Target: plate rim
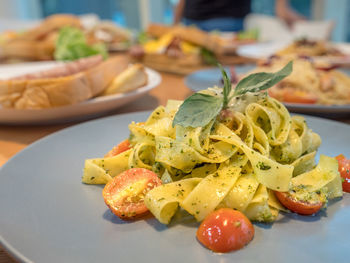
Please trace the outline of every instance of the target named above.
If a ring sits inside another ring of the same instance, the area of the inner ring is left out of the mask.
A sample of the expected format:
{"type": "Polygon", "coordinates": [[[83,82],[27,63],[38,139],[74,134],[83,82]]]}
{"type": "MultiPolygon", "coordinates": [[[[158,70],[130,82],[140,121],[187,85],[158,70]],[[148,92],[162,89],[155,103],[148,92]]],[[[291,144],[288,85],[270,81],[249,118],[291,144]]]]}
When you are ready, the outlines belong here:
{"type": "MultiPolygon", "coordinates": [[[[41,144],[62,132],[68,132],[72,129],[76,129],[85,125],[89,125],[93,122],[104,122],[109,120],[107,119],[122,118],[131,115],[144,115],[149,114],[153,111],[140,111],[138,112],[131,112],[119,114],[116,114],[86,121],[79,123],[73,125],[54,132],[43,137],[35,141],[24,148],[18,152],[6,161],[0,168],[0,175],[9,163],[14,161],[19,156],[26,153],[28,151],[33,147],[37,147],[37,145],[41,144]]],[[[11,244],[3,237],[0,232],[0,244],[3,248],[7,254],[8,254],[12,257],[20,262],[29,263],[35,263],[29,259],[11,244]]]]}

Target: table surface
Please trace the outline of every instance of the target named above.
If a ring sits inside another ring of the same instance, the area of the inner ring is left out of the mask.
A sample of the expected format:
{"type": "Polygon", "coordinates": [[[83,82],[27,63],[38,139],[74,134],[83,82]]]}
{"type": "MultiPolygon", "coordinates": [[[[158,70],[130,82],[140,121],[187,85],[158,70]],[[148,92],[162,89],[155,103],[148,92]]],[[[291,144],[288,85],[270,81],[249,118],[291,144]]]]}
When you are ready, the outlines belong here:
{"type": "MultiPolygon", "coordinates": [[[[56,125],[24,126],[8,126],[0,125],[0,166],[21,150],[37,140],[56,131],[60,130],[72,125],[77,124],[77,122],[73,123],[56,125]]],[[[183,99],[192,93],[185,85],[183,76],[162,73],[162,83],[145,96],[109,114],[109,115],[140,111],[151,110],[160,105],[164,105],[168,99],[183,99]]],[[[13,263],[15,262],[0,245],[0,263],[13,263]]],[[[350,119],[341,121],[350,123],[350,119]]]]}

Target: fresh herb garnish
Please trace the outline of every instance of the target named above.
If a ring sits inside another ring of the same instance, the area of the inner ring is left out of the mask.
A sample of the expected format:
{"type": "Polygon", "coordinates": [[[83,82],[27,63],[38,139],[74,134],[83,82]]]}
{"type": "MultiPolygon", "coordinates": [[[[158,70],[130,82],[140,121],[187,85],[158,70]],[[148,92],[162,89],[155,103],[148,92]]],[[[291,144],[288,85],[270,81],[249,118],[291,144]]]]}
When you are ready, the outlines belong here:
{"type": "Polygon", "coordinates": [[[205,63],[209,64],[210,65],[217,65],[218,63],[218,62],[214,53],[211,51],[205,48],[201,48],[200,50],[200,54],[205,63]]]}
{"type": "Polygon", "coordinates": [[[266,163],[260,162],[255,166],[261,170],[267,170],[271,169],[271,166],[264,164],[266,163]]]}
{"type": "Polygon", "coordinates": [[[214,118],[218,115],[222,108],[223,102],[222,98],[200,93],[195,93],[186,99],[181,105],[173,120],[173,126],[178,124],[184,127],[200,127],[204,126],[210,122],[214,118]]]}
{"type": "Polygon", "coordinates": [[[221,71],[224,85],[223,90],[223,108],[226,108],[231,98],[233,97],[229,98],[229,97],[232,87],[231,81],[226,72],[220,64],[218,64],[219,67],[221,71]]]}
{"type": "Polygon", "coordinates": [[[219,65],[222,73],[224,82],[223,95],[223,100],[221,97],[208,95],[209,94],[196,93],[187,98],[182,104],[179,109],[174,118],[173,125],[174,126],[178,124],[184,127],[202,127],[208,124],[211,120],[217,116],[222,109],[226,107],[229,101],[228,97],[231,91],[231,83],[229,78],[224,69],[219,65]]]}
{"type": "Polygon", "coordinates": [[[263,90],[265,90],[271,87],[279,82],[286,77],[291,74],[293,66],[293,62],[291,60],[286,66],[279,71],[274,73],[270,73],[262,72],[252,74],[239,81],[234,91],[234,95],[242,95],[248,92],[257,92],[263,90]]]}
{"type": "Polygon", "coordinates": [[[220,64],[220,66],[224,83],[222,97],[199,93],[196,93],[187,98],[181,105],[174,118],[173,122],[173,126],[178,125],[185,127],[204,127],[219,114],[222,109],[225,109],[233,97],[242,95],[248,92],[256,92],[268,89],[292,73],[293,62],[291,60],[284,68],[277,72],[273,73],[260,72],[252,74],[242,79],[237,85],[232,95],[230,96],[232,87],[231,82],[227,74],[220,64]]]}

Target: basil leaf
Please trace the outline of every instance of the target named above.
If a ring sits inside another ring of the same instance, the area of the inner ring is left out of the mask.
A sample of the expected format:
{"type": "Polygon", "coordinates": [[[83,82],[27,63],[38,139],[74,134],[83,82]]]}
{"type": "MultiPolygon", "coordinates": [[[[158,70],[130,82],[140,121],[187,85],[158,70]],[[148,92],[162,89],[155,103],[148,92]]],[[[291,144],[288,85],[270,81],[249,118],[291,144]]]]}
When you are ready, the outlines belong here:
{"type": "Polygon", "coordinates": [[[174,118],[172,125],[180,125],[184,127],[203,127],[218,115],[223,108],[227,107],[228,102],[232,99],[232,97],[244,94],[248,92],[256,92],[267,89],[274,85],[292,73],[293,62],[291,61],[281,70],[275,73],[257,73],[249,75],[237,84],[234,94],[230,96],[231,90],[232,88],[230,79],[220,64],[218,65],[221,70],[224,82],[223,97],[219,97],[211,96],[206,94],[196,93],[187,98],[181,105],[174,118]]]}
{"type": "Polygon", "coordinates": [[[234,93],[235,96],[244,94],[248,92],[256,92],[267,89],[278,83],[280,81],[289,75],[290,75],[293,69],[293,63],[291,60],[284,68],[277,72],[273,73],[269,73],[263,72],[252,74],[246,77],[239,82],[236,87],[234,93]]]}
{"type": "Polygon", "coordinates": [[[223,108],[227,108],[226,107],[229,101],[229,95],[231,91],[232,87],[231,81],[226,72],[221,65],[222,64],[218,64],[219,69],[220,68],[222,75],[224,84],[223,91],[223,108]]]}
{"type": "Polygon", "coordinates": [[[205,48],[201,48],[200,50],[200,54],[205,63],[209,64],[210,65],[217,65],[218,62],[216,58],[214,53],[211,51],[205,48]]]}
{"type": "Polygon", "coordinates": [[[203,127],[208,124],[211,120],[217,116],[222,108],[223,104],[223,101],[221,97],[216,97],[205,94],[195,93],[186,99],[181,105],[173,120],[173,127],[178,124],[184,127],[192,127],[194,128],[199,127],[203,127]]]}

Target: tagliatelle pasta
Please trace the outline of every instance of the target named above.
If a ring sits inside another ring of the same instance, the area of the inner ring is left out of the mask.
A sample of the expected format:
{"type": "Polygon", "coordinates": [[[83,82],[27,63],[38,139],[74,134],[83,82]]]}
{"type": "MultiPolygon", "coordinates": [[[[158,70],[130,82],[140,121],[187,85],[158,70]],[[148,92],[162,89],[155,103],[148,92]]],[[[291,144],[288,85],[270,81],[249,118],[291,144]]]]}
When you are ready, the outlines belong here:
{"type": "MultiPolygon", "coordinates": [[[[112,157],[86,160],[82,182],[90,184],[104,184],[123,171],[137,167],[153,170],[163,180],[163,185],[150,190],[146,195],[144,200],[147,207],[161,223],[168,224],[179,208],[183,209],[200,221],[215,209],[226,207],[239,210],[253,221],[270,222],[276,219],[280,210],[287,211],[274,196],[273,191],[287,192],[293,187],[304,188],[311,192],[322,191],[327,198],[334,198],[342,195],[340,178],[336,159],[322,155],[318,164],[315,168],[315,153],[321,142],[320,136],[307,127],[304,117],[291,115],[281,103],[263,93],[249,93],[234,99],[224,111],[225,116],[219,116],[211,121],[205,126],[196,128],[173,125],[173,119],[182,101],[169,101],[166,107],[160,106],[152,112],[146,122],[129,124],[131,149],[112,157]]],[[[220,90],[212,89],[205,92],[220,96],[220,90]]]]}
{"type": "Polygon", "coordinates": [[[310,40],[306,38],[301,38],[288,45],[288,46],[277,52],[277,55],[283,56],[286,55],[294,55],[301,56],[334,58],[335,57],[345,57],[346,55],[330,43],[325,42],[320,40],[316,41],[317,40],[310,40]]]}
{"type": "Polygon", "coordinates": [[[340,70],[335,69],[333,66],[328,64],[324,65],[318,63],[311,58],[300,57],[288,55],[286,56],[274,56],[267,61],[260,64],[258,67],[248,74],[255,72],[273,72],[283,67],[287,61],[293,60],[293,72],[287,77],[276,85],[269,89],[269,94],[280,101],[288,103],[316,104],[331,105],[341,105],[350,103],[350,77],[340,70]]]}

